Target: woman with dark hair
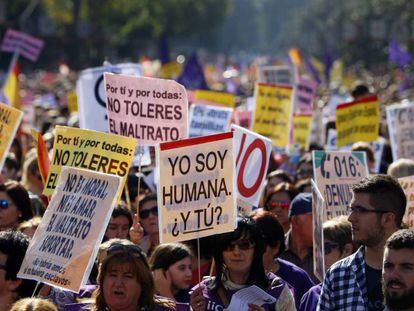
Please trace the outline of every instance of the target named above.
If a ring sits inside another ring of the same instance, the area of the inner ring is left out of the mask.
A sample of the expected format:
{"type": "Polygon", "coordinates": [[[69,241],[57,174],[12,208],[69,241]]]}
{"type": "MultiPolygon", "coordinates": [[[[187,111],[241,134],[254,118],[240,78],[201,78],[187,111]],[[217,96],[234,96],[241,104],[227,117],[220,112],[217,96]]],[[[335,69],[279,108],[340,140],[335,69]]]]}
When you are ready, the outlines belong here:
{"type": "Polygon", "coordinates": [[[299,306],[300,299],[314,284],[307,273],[302,269],[292,263],[277,257],[285,250],[285,237],[283,229],[276,216],[270,212],[260,209],[252,212],[250,215],[255,221],[258,228],[261,230],[266,249],[263,255],[263,263],[265,271],[274,273],[285,281],[294,288],[295,300],[297,306],[299,306]]]}
{"type": "Polygon", "coordinates": [[[107,310],[111,311],[122,310],[126,311],[145,310],[175,310],[175,303],[168,299],[155,296],[155,288],[154,281],[145,254],[138,246],[134,245],[112,244],[107,251],[107,256],[103,261],[99,269],[98,282],[99,286],[95,293],[95,304],[93,310],[98,311],[102,311],[107,310]]]}
{"type": "Polygon", "coordinates": [[[145,253],[150,256],[154,248],[159,245],[159,236],[158,219],[158,215],[157,194],[149,194],[139,201],[139,209],[138,214],[141,225],[145,232],[145,236],[139,241],[135,241],[131,239],[134,243],[138,244],[145,253]]]}
{"type": "Polygon", "coordinates": [[[173,299],[178,302],[183,303],[188,303],[190,299],[189,292],[192,281],[192,254],[190,249],[186,245],[179,243],[165,243],[157,246],[150,257],[149,261],[153,274],[156,288],[159,295],[173,299]]]}
{"type": "Polygon", "coordinates": [[[268,195],[275,187],[281,183],[292,183],[292,180],[285,170],[279,169],[269,173],[266,178],[266,185],[264,189],[263,198],[265,199],[268,195]]]}
{"type": "Polygon", "coordinates": [[[10,180],[0,185],[0,230],[13,229],[17,229],[18,225],[22,222],[30,219],[33,217],[33,213],[31,204],[29,196],[27,190],[19,183],[15,181],[10,180]]]}
{"type": "Polygon", "coordinates": [[[264,209],[274,214],[275,214],[283,228],[285,233],[290,229],[290,224],[288,215],[290,203],[291,203],[298,193],[297,189],[290,183],[286,183],[284,182],[279,184],[270,191],[265,199],[264,209]]]}
{"type": "Polygon", "coordinates": [[[131,212],[125,204],[121,203],[114,207],[113,211],[104,236],[103,242],[114,238],[125,239],[129,239],[129,231],[132,226],[133,222],[133,217],[131,212]]]}
{"type": "Polygon", "coordinates": [[[191,306],[195,311],[210,310],[217,310],[227,308],[232,297],[238,290],[254,285],[260,288],[277,299],[276,303],[272,304],[265,304],[261,306],[249,304],[249,310],[295,310],[294,300],[286,283],[278,277],[272,273],[266,274],[263,265],[262,257],[264,252],[264,246],[263,239],[259,230],[252,219],[248,217],[244,217],[238,220],[238,225],[237,230],[217,236],[214,252],[214,257],[216,265],[216,276],[205,280],[195,287],[190,299],[191,306]]]}

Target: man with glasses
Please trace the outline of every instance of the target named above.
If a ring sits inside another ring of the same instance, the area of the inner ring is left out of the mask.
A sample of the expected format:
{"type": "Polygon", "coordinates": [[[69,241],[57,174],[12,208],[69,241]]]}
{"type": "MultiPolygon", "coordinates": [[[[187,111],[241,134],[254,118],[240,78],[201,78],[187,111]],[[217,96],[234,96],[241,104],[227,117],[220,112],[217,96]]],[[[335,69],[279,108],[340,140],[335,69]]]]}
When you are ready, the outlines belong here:
{"type": "Polygon", "coordinates": [[[399,230],[388,239],[385,248],[383,266],[383,292],[385,299],[387,310],[414,310],[414,230],[399,230]]]}
{"type": "Polygon", "coordinates": [[[30,297],[33,293],[36,283],[33,281],[22,279],[18,279],[17,275],[29,244],[28,237],[22,233],[17,231],[0,231],[0,311],[5,311],[10,309],[14,302],[15,302],[21,298],[30,297]]]}
{"type": "Polygon", "coordinates": [[[352,232],[353,242],[362,245],[357,252],[334,264],[327,272],[325,276],[317,310],[384,310],[381,286],[382,260],[386,240],[396,231],[400,228],[406,205],[406,197],[403,190],[397,180],[387,175],[378,174],[365,178],[351,188],[353,196],[349,208],[349,215],[348,219],[352,224],[352,232]]]}

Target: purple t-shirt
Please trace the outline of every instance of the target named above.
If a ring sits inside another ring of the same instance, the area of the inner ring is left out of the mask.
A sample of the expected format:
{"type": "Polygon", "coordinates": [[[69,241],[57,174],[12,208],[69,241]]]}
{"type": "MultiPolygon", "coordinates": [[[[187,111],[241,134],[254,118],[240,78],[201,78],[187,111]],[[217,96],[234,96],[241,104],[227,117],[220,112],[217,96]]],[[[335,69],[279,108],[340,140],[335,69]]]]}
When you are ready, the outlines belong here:
{"type": "Polygon", "coordinates": [[[279,265],[279,269],[276,274],[294,288],[294,295],[296,306],[299,306],[302,297],[311,287],[315,285],[305,270],[288,261],[278,258],[277,257],[277,261],[279,265]]]}
{"type": "Polygon", "coordinates": [[[312,311],[316,310],[321,291],[322,287],[322,283],[319,284],[314,286],[308,291],[308,292],[304,294],[300,302],[300,307],[299,305],[298,311],[312,311]]]}

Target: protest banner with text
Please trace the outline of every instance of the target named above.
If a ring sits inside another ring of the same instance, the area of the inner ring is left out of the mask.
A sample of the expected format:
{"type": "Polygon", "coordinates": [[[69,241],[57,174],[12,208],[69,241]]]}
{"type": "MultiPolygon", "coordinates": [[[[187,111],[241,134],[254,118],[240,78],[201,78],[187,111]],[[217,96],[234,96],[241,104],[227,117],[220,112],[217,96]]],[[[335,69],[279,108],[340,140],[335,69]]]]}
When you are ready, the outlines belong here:
{"type": "Polygon", "coordinates": [[[257,69],[257,82],[267,84],[280,84],[293,86],[296,80],[295,76],[295,72],[292,67],[288,66],[258,66],[257,69]]]}
{"type": "Polygon", "coordinates": [[[270,155],[272,150],[272,142],[267,138],[245,129],[236,125],[232,125],[232,129],[234,134],[234,148],[236,156],[236,176],[238,195],[238,205],[244,208],[246,212],[250,212],[253,207],[258,207],[264,184],[264,180],[266,177],[270,155]],[[247,203],[248,205],[242,204],[247,203]]]}
{"type": "Polygon", "coordinates": [[[314,273],[317,278],[322,282],[325,274],[324,251],[324,243],[323,222],[325,201],[317,186],[313,180],[311,180],[312,196],[312,210],[313,232],[313,257],[314,273]]]}
{"type": "Polygon", "coordinates": [[[155,145],[159,143],[180,140],[188,137],[188,103],[186,90],[183,86],[173,80],[169,80],[141,77],[135,77],[105,73],[104,78],[109,126],[109,132],[123,136],[134,137],[140,145],[155,145]]]}
{"type": "Polygon", "coordinates": [[[72,167],[63,167],[58,182],[56,189],[42,219],[41,223],[33,236],[18,274],[18,278],[31,279],[67,290],[79,293],[80,287],[86,284],[101,242],[112,213],[113,208],[121,191],[121,177],[72,167]]]}
{"type": "Polygon", "coordinates": [[[392,105],[386,109],[388,127],[389,131],[392,151],[394,161],[398,159],[403,158],[414,159],[414,103],[404,103],[402,104],[392,105]]]}
{"type": "Polygon", "coordinates": [[[292,116],[292,87],[287,86],[264,84],[259,84],[256,84],[255,92],[256,105],[253,117],[252,131],[253,131],[272,140],[274,146],[281,149],[288,151],[289,143],[289,138],[290,124],[292,116]]]}
{"type": "Polygon", "coordinates": [[[347,208],[352,198],[350,187],[368,175],[368,170],[365,152],[335,151],[312,151],[313,160],[314,178],[317,185],[322,194],[325,201],[324,216],[324,220],[328,220],[334,217],[342,215],[347,215],[347,208]]]}
{"type": "Polygon", "coordinates": [[[398,180],[404,191],[406,195],[407,200],[407,204],[405,214],[403,218],[403,223],[407,225],[410,229],[414,229],[414,176],[406,176],[408,177],[403,177],[398,179],[398,180]]]}
{"type": "Polygon", "coordinates": [[[213,103],[219,104],[219,105],[231,108],[235,108],[235,98],[233,94],[221,92],[202,90],[196,90],[194,94],[195,100],[198,102],[202,102],[206,104],[213,103]]]}
{"type": "Polygon", "coordinates": [[[236,223],[236,189],[234,178],[233,132],[212,135],[161,144],[157,149],[158,176],[163,177],[158,180],[158,198],[160,238],[160,243],[177,242],[227,232],[234,230],[236,223]]]}
{"type": "Polygon", "coordinates": [[[116,175],[122,177],[122,188],[125,183],[134,152],[136,143],[135,139],[106,133],[61,126],[56,126],[55,131],[55,137],[50,169],[43,192],[44,195],[51,195],[55,189],[62,166],[77,167],[100,172],[116,175]]]}
{"type": "Polygon", "coordinates": [[[229,130],[233,109],[231,108],[213,106],[193,104],[190,108],[189,136],[190,138],[194,137],[203,136],[225,132],[229,130]]]}
{"type": "Polygon", "coordinates": [[[2,170],[4,162],[13,140],[20,123],[23,116],[23,112],[19,110],[6,105],[0,102],[0,171],[2,170]]]}
{"type": "Polygon", "coordinates": [[[109,132],[105,93],[103,79],[104,72],[111,72],[119,74],[119,73],[129,75],[140,76],[144,74],[141,65],[132,63],[122,63],[124,64],[110,65],[86,69],[81,72],[77,81],[76,88],[79,117],[79,122],[80,128],[104,132],[109,132]]]}
{"type": "Polygon", "coordinates": [[[317,84],[315,81],[300,77],[298,80],[296,87],[297,87],[296,93],[297,99],[297,108],[299,113],[304,114],[312,114],[313,108],[313,102],[316,94],[317,84]]]}
{"type": "Polygon", "coordinates": [[[370,142],[378,139],[379,127],[379,104],[377,96],[372,96],[349,103],[338,105],[336,109],[335,123],[338,134],[337,142],[338,148],[354,142],[361,141],[370,142]]]}
{"type": "Polygon", "coordinates": [[[300,149],[305,150],[309,150],[309,145],[313,118],[312,114],[293,114],[293,139],[292,146],[297,145],[300,149]]]}

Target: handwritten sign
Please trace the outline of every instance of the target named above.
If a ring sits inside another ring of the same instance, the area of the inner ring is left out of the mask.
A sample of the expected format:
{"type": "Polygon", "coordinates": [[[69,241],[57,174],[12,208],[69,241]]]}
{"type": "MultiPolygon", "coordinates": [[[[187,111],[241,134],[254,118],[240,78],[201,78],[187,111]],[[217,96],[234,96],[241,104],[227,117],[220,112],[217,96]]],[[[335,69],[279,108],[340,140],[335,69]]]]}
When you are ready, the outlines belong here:
{"type": "Polygon", "coordinates": [[[117,198],[120,193],[121,178],[117,176],[90,171],[77,168],[63,167],[59,178],[57,187],[42,220],[31,241],[18,274],[18,278],[31,279],[74,292],[79,292],[80,288],[86,283],[93,265],[99,246],[104,234],[117,198]]]}
{"type": "Polygon", "coordinates": [[[350,190],[350,186],[358,182],[363,178],[368,176],[368,170],[365,152],[331,151],[327,152],[323,151],[312,151],[313,161],[313,165],[315,181],[325,200],[324,216],[324,220],[328,220],[334,217],[342,215],[347,215],[346,209],[352,199],[352,195],[350,190]]]}
{"type": "Polygon", "coordinates": [[[94,171],[97,171],[122,177],[122,187],[124,186],[134,152],[136,143],[134,139],[126,137],[94,131],[68,127],[56,126],[54,144],[50,169],[43,192],[44,195],[51,195],[55,189],[62,166],[78,167],[94,171]]]}
{"type": "Polygon", "coordinates": [[[256,105],[254,113],[252,130],[255,132],[272,140],[274,146],[280,148],[284,148],[288,151],[289,141],[289,134],[292,111],[292,87],[266,84],[257,84],[255,90],[256,105]]]}
{"type": "Polygon", "coordinates": [[[232,108],[193,104],[190,108],[190,115],[189,136],[190,138],[194,137],[203,136],[225,132],[229,130],[230,122],[232,116],[233,110],[232,108]]]}
{"type": "Polygon", "coordinates": [[[311,113],[310,115],[304,114],[294,114],[293,117],[293,141],[292,146],[296,144],[300,148],[304,150],[308,150],[309,148],[309,144],[312,126],[313,117],[311,113]]]}
{"type": "Polygon", "coordinates": [[[394,161],[401,158],[414,158],[414,103],[402,103],[404,104],[392,105],[386,109],[388,128],[389,129],[393,158],[394,161]]]}
{"type": "Polygon", "coordinates": [[[162,176],[158,183],[158,195],[160,242],[162,243],[183,241],[210,235],[233,231],[236,224],[236,191],[234,179],[233,132],[200,137],[175,142],[159,144],[158,153],[158,176],[162,176]]]}
{"type": "Polygon", "coordinates": [[[349,103],[339,105],[336,110],[336,115],[335,122],[338,135],[337,142],[338,148],[358,141],[364,141],[368,142],[378,140],[379,124],[379,103],[376,96],[373,96],[349,103]]]}
{"type": "Polygon", "coordinates": [[[302,114],[312,114],[313,108],[313,102],[316,94],[317,84],[315,81],[307,79],[303,77],[298,78],[296,94],[297,98],[297,105],[298,111],[302,114]]]}
{"type": "Polygon", "coordinates": [[[296,79],[295,77],[295,73],[292,67],[288,66],[261,66],[257,68],[257,82],[260,83],[271,84],[275,84],[294,85],[296,79]]]}
{"type": "Polygon", "coordinates": [[[23,112],[19,110],[6,105],[0,102],[0,171],[2,170],[4,162],[13,140],[20,123],[23,116],[23,112]]]}
{"type": "Polygon", "coordinates": [[[174,141],[188,137],[188,104],[187,95],[184,87],[176,82],[171,80],[129,76],[104,73],[104,80],[107,104],[109,127],[110,132],[124,136],[133,137],[138,140],[140,145],[155,145],[162,142],[174,141]]]}

